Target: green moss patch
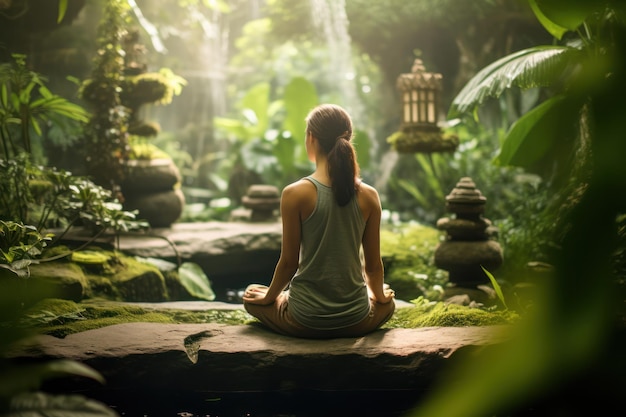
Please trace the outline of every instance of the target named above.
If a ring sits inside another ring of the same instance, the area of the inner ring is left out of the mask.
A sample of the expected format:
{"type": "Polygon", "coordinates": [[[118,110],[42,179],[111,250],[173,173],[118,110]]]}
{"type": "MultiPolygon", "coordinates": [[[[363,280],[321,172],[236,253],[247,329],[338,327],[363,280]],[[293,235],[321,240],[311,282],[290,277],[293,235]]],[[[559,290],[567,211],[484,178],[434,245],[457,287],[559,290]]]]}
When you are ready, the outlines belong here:
{"type": "Polygon", "coordinates": [[[414,307],[398,309],[395,311],[394,315],[385,326],[387,328],[409,328],[432,327],[454,327],[477,326],[484,326],[512,324],[520,317],[517,314],[507,310],[492,311],[441,302],[430,302],[422,298],[411,301],[416,305],[414,307]]]}
{"type": "Polygon", "coordinates": [[[217,310],[193,311],[169,309],[157,311],[127,304],[114,303],[103,300],[96,300],[80,303],[59,299],[44,299],[31,307],[26,311],[21,322],[23,326],[35,329],[37,332],[63,338],[67,335],[117,324],[135,322],[168,323],[217,323],[233,325],[245,324],[253,320],[249,314],[242,310],[217,310]]]}
{"type": "MultiPolygon", "coordinates": [[[[81,303],[58,299],[45,299],[34,305],[25,312],[21,324],[40,333],[62,338],[67,335],[117,324],[136,322],[165,323],[179,324],[184,323],[216,323],[230,325],[242,325],[257,321],[243,309],[225,310],[211,310],[195,311],[171,309],[157,310],[102,300],[93,300],[81,303]]],[[[433,302],[420,298],[412,301],[414,307],[397,309],[390,321],[383,328],[457,327],[514,324],[520,316],[510,311],[491,311],[440,302],[433,302]]]]}

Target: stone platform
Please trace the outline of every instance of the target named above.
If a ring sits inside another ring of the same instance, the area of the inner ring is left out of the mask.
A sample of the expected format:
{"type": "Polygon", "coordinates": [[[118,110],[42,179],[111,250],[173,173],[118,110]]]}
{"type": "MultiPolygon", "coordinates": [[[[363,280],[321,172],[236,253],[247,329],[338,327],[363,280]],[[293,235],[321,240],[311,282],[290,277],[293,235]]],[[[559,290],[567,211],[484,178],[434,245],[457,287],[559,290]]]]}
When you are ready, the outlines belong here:
{"type": "MultiPolygon", "coordinates": [[[[204,398],[227,398],[236,394],[238,403],[256,393],[267,393],[266,399],[276,395],[289,396],[315,393],[314,399],[334,394],[334,398],[346,399],[359,393],[360,398],[385,395],[396,398],[396,406],[407,408],[424,394],[444,368],[469,351],[504,340],[502,334],[497,327],[382,329],[364,337],[323,340],[305,340],[274,334],[254,324],[243,325],[127,323],[74,334],[61,339],[50,336],[37,336],[10,352],[9,356],[24,361],[47,359],[71,359],[88,365],[103,375],[107,382],[104,386],[84,378],[56,381],[51,387],[56,391],[81,393],[109,404],[121,403],[125,415],[133,415],[131,410],[143,403],[142,414],[148,416],[165,415],[149,407],[156,405],[155,396],[169,396],[172,401],[183,393],[189,406],[194,395],[204,398]]],[[[333,415],[326,410],[323,415],[333,415]]],[[[370,415],[362,411],[358,415],[370,415]]]]}

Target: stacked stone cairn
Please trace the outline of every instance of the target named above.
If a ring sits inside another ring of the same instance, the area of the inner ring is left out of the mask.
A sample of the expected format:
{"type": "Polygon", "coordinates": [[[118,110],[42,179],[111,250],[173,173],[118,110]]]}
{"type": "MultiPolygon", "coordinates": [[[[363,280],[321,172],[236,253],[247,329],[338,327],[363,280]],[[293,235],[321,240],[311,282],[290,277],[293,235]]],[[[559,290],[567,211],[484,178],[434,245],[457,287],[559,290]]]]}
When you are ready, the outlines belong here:
{"type": "Polygon", "coordinates": [[[458,289],[475,289],[489,283],[489,279],[481,267],[485,268],[491,273],[502,265],[503,259],[502,249],[496,240],[497,228],[493,227],[490,220],[483,217],[486,200],[470,177],[465,177],[460,179],[456,186],[446,198],[446,210],[454,214],[452,218],[443,217],[437,221],[437,228],[446,232],[446,238],[437,247],[434,254],[435,264],[438,268],[449,271],[449,282],[458,289]]]}
{"type": "Polygon", "coordinates": [[[273,185],[256,184],[249,187],[246,195],[242,197],[242,203],[244,207],[250,210],[250,215],[249,220],[255,222],[271,221],[277,219],[277,214],[280,204],[280,196],[279,189],[273,185]]]}

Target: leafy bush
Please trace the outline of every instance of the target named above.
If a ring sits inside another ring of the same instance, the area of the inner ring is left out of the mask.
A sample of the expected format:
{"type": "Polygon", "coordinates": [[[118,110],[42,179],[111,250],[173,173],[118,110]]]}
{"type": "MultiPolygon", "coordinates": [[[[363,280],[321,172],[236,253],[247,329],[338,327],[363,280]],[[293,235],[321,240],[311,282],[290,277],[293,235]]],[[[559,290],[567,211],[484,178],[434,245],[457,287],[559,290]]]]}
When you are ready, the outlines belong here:
{"type": "Polygon", "coordinates": [[[13,160],[0,160],[0,206],[3,220],[34,225],[38,231],[53,227],[63,227],[67,229],[75,225],[81,225],[96,233],[106,230],[117,232],[142,229],[148,227],[147,223],[137,219],[134,212],[123,211],[120,203],[112,192],[81,176],[75,176],[68,172],[45,167],[32,165],[25,154],[13,160]]]}

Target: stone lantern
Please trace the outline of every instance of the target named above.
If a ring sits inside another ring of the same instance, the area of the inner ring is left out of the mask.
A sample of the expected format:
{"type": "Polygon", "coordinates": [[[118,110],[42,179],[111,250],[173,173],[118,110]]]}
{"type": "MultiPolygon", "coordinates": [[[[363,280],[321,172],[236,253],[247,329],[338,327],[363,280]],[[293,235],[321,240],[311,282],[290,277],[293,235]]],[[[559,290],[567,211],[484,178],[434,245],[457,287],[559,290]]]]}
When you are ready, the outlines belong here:
{"type": "Polygon", "coordinates": [[[401,111],[402,119],[400,130],[392,135],[387,139],[398,152],[409,153],[453,152],[458,147],[458,136],[449,134],[444,134],[439,127],[440,101],[442,89],[442,74],[427,72],[421,60],[415,59],[411,73],[401,74],[397,80],[397,85],[401,98],[401,111]]]}
{"type": "Polygon", "coordinates": [[[449,282],[463,288],[474,288],[479,285],[490,283],[488,278],[481,266],[491,272],[500,267],[503,261],[503,253],[499,244],[494,238],[498,229],[492,226],[491,221],[483,216],[486,200],[471,178],[465,177],[460,179],[456,186],[446,198],[446,209],[455,215],[451,218],[444,217],[437,221],[437,227],[446,232],[446,237],[435,250],[434,259],[436,267],[449,271],[449,282]]]}

